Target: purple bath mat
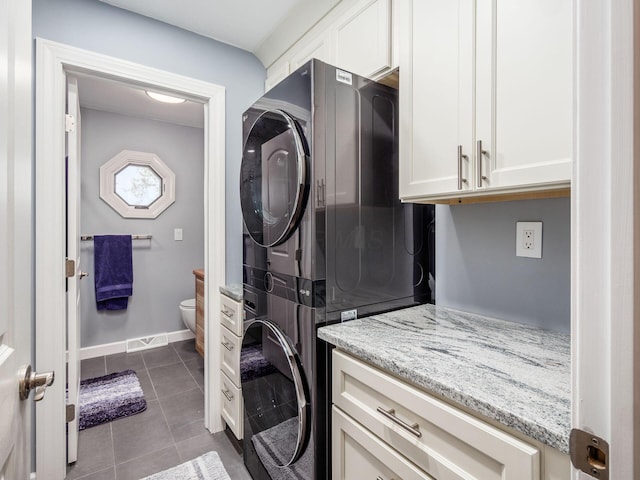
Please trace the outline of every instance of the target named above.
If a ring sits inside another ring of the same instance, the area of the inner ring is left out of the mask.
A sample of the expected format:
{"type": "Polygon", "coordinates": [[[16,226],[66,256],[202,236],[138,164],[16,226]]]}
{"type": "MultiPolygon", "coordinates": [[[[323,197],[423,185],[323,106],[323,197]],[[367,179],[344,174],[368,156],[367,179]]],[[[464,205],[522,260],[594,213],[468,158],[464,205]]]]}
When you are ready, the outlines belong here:
{"type": "Polygon", "coordinates": [[[136,414],[146,410],[147,405],[136,373],[132,370],[126,370],[121,372],[81,381],[79,397],[79,430],[81,430],[114,420],[136,414]]]}

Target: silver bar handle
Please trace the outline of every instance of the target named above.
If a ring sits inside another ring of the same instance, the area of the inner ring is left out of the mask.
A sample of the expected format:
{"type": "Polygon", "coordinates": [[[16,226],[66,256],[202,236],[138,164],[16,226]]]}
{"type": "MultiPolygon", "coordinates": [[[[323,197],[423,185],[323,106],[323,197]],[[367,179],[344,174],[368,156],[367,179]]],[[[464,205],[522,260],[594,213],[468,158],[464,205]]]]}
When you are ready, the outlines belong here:
{"type": "Polygon", "coordinates": [[[228,351],[232,351],[234,347],[232,343],[225,341],[221,343],[228,351]]]}
{"type": "Polygon", "coordinates": [[[232,401],[234,397],[229,390],[225,389],[223,389],[222,392],[227,399],[228,401],[232,401]]]}
{"type": "Polygon", "coordinates": [[[224,308],[222,311],[222,312],[225,316],[229,318],[233,318],[234,314],[233,310],[227,309],[225,306],[224,308]]]}
{"type": "Polygon", "coordinates": [[[487,176],[483,175],[482,170],[483,156],[488,154],[488,152],[482,148],[482,140],[478,140],[477,143],[477,152],[476,150],[477,162],[478,171],[477,180],[477,186],[481,188],[483,181],[487,181],[487,176]]]}
{"type": "Polygon", "coordinates": [[[458,190],[462,190],[463,184],[463,183],[467,183],[467,179],[462,177],[462,165],[463,159],[466,160],[468,159],[468,156],[462,153],[462,145],[458,145],[457,151],[458,161],[458,190]]]}
{"type": "Polygon", "coordinates": [[[400,426],[418,438],[422,437],[422,434],[419,429],[419,424],[416,423],[412,425],[410,425],[397,417],[395,414],[395,409],[384,410],[381,406],[377,407],[377,411],[387,418],[400,426]]]}

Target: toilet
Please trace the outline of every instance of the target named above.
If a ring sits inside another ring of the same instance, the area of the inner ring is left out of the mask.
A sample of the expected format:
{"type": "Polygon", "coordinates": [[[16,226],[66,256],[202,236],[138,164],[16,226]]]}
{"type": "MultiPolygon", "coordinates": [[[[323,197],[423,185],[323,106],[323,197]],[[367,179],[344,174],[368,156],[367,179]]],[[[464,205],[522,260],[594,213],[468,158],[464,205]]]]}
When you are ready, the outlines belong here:
{"type": "Polygon", "coordinates": [[[188,329],[195,334],[196,326],[196,302],[195,297],[191,299],[187,299],[182,301],[179,306],[183,322],[188,329]]]}

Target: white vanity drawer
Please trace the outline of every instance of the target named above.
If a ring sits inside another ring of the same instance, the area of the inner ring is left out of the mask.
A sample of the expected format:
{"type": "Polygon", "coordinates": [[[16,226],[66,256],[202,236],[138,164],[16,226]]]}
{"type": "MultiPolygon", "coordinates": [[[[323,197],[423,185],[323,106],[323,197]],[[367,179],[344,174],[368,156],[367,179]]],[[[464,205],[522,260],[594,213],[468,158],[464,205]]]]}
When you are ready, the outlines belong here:
{"type": "Polygon", "coordinates": [[[224,295],[220,295],[221,306],[220,323],[236,335],[241,337],[243,334],[243,307],[241,302],[237,302],[224,295]]]}
{"type": "Polygon", "coordinates": [[[334,349],[332,382],[333,392],[333,403],[426,472],[439,480],[540,480],[540,453],[538,449],[386,373],[334,349]]]}
{"type": "Polygon", "coordinates": [[[223,325],[220,329],[221,335],[221,344],[220,348],[221,356],[221,371],[233,382],[236,387],[240,387],[240,375],[239,368],[241,345],[242,338],[237,336],[226,328],[223,325]]]}
{"type": "Polygon", "coordinates": [[[221,373],[221,406],[222,417],[238,440],[243,438],[243,402],[241,390],[234,385],[224,373],[221,373]]]}
{"type": "Polygon", "coordinates": [[[337,480],[344,480],[379,479],[388,480],[392,479],[415,480],[433,480],[433,478],[422,471],[390,447],[334,406],[332,410],[332,479],[337,480]]]}

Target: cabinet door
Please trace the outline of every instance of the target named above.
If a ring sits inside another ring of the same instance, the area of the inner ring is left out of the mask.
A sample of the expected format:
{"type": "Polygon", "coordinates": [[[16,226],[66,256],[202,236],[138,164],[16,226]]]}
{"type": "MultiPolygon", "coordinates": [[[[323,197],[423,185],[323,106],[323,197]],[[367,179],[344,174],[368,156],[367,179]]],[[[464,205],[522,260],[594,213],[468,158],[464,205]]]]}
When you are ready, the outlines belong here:
{"type": "Polygon", "coordinates": [[[337,408],[333,406],[332,413],[332,474],[334,480],[387,479],[420,480],[433,480],[433,478],[408,461],[404,457],[337,408]]]}
{"type": "Polygon", "coordinates": [[[336,66],[366,77],[371,77],[380,72],[391,67],[391,15],[390,0],[369,0],[360,4],[354,9],[348,12],[344,19],[340,20],[336,26],[336,66]]]}
{"type": "Polygon", "coordinates": [[[399,10],[401,30],[400,40],[400,195],[402,199],[409,200],[421,197],[450,194],[471,189],[472,161],[466,160],[458,161],[458,146],[462,146],[462,153],[471,159],[473,143],[473,87],[474,11],[473,0],[402,0],[399,10]],[[459,173],[464,182],[459,182],[459,173]]]}
{"type": "Polygon", "coordinates": [[[486,154],[482,155],[483,175],[487,177],[478,187],[483,188],[499,188],[549,186],[568,186],[571,174],[572,142],[572,13],[570,0],[477,0],[476,58],[476,140],[481,141],[486,154]]]}
{"type": "Polygon", "coordinates": [[[290,72],[290,65],[288,61],[285,61],[280,64],[269,68],[265,82],[265,91],[267,91],[277,84],[282,80],[287,77],[290,72]]]}
{"type": "Polygon", "coordinates": [[[328,63],[333,64],[334,60],[332,53],[332,38],[329,31],[327,31],[296,49],[293,53],[290,63],[292,72],[311,59],[315,58],[328,63]]]}

